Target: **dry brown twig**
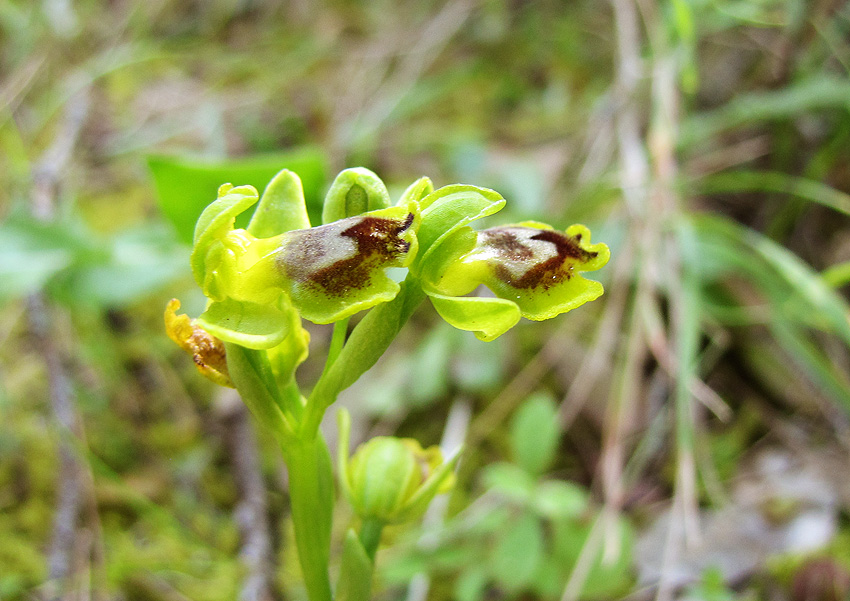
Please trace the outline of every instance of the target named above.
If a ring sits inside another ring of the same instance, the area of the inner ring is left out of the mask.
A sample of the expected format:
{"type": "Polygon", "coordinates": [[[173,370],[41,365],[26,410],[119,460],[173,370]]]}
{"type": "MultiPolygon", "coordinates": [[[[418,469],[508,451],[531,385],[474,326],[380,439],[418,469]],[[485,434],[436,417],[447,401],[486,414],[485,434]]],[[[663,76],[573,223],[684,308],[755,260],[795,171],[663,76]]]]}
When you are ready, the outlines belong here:
{"type": "MultiPolygon", "coordinates": [[[[85,446],[83,426],[77,410],[72,378],[67,367],[68,358],[58,343],[58,334],[46,297],[41,293],[33,293],[27,300],[30,329],[47,371],[52,419],[58,436],[59,465],[57,471],[57,497],[51,539],[48,550],[48,583],[46,594],[48,599],[71,599],[80,597],[87,584],[82,580],[90,559],[99,563],[102,558],[100,531],[94,499],[92,476],[80,452],[85,446]],[[79,528],[84,509],[89,516],[88,535],[81,538],[79,528]],[[89,544],[80,544],[87,539],[89,544]]],[[[44,153],[33,169],[31,208],[33,216],[44,222],[52,221],[55,216],[63,179],[90,107],[89,88],[84,89],[69,100],[53,143],[44,153]]]]}
{"type": "Polygon", "coordinates": [[[240,557],[247,570],[240,592],[240,601],[272,601],[277,598],[272,579],[274,554],[270,533],[265,484],[263,480],[257,438],[248,410],[234,390],[226,389],[218,398],[216,411],[230,459],[239,498],[234,512],[241,539],[240,557]]]}

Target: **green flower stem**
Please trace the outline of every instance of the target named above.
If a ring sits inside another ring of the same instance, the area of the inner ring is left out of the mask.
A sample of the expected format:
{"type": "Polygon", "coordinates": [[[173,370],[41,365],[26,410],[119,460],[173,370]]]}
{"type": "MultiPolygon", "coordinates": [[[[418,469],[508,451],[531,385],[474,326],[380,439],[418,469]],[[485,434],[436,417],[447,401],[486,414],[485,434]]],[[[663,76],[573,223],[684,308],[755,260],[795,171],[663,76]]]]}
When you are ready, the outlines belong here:
{"type": "Polygon", "coordinates": [[[283,447],[284,458],[288,467],[290,499],[296,546],[310,601],[332,601],[332,596],[328,570],[333,504],[333,480],[330,456],[324,439],[319,435],[309,439],[298,439],[283,447]]]}
{"type": "Polygon", "coordinates": [[[228,371],[241,397],[259,422],[271,430],[281,445],[295,434],[292,417],[283,409],[285,404],[271,370],[266,352],[246,348],[233,343],[225,343],[228,371]]]}
{"type": "Polygon", "coordinates": [[[360,531],[359,536],[361,543],[373,565],[377,549],[380,543],[382,532],[385,524],[381,521],[376,519],[364,519],[360,531]]]}
{"type": "Polygon", "coordinates": [[[316,384],[308,399],[306,416],[301,425],[301,431],[304,436],[313,436],[317,431],[325,411],[336,399],[340,392],[351,385],[364,373],[374,365],[387,349],[416,308],[426,298],[420,284],[412,274],[408,274],[398,294],[392,301],[377,306],[368,312],[351,333],[332,365],[328,366],[316,384]]]}
{"type": "Polygon", "coordinates": [[[325,365],[323,372],[328,370],[334,364],[340,353],[345,343],[350,318],[345,318],[334,323],[333,332],[325,365]]]}

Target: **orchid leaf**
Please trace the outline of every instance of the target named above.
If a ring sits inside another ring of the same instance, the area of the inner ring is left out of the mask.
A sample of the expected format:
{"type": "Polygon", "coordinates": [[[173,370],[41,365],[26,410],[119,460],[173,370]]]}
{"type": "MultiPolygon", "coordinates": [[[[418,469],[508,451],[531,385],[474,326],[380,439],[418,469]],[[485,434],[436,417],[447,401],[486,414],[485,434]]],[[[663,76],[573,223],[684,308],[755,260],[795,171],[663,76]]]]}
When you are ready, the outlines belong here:
{"type": "Polygon", "coordinates": [[[338,583],[335,597],[336,601],[369,601],[370,597],[373,564],[354,530],[349,530],[345,539],[338,583]]]}

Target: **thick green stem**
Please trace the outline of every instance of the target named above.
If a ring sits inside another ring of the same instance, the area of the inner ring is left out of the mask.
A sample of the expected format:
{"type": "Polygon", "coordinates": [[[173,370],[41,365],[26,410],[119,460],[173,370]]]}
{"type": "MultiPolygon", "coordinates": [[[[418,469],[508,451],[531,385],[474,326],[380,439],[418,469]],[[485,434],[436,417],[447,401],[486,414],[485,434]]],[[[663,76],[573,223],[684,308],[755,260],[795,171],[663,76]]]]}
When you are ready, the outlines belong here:
{"type": "Polygon", "coordinates": [[[289,490],[296,545],[310,601],[332,601],[332,596],[328,571],[333,501],[333,485],[331,461],[326,444],[320,434],[310,439],[298,439],[283,449],[289,473],[289,490]]]}
{"type": "Polygon", "coordinates": [[[364,519],[360,529],[359,538],[370,560],[374,563],[376,552],[380,542],[383,529],[385,524],[381,521],[376,519],[364,519]]]}

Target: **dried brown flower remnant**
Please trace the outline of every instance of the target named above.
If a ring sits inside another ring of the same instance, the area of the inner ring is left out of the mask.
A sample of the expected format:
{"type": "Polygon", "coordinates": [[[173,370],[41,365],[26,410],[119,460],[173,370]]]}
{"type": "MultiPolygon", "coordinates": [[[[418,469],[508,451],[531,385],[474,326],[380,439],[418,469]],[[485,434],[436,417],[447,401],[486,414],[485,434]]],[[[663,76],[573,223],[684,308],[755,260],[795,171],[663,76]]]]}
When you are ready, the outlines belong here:
{"type": "Polygon", "coordinates": [[[180,300],[171,298],[166,307],[164,318],[167,334],[175,343],[192,356],[193,360],[201,374],[217,384],[228,387],[235,388],[230,378],[227,366],[224,343],[198,326],[185,314],[177,315],[177,311],[180,307],[180,300]]]}

